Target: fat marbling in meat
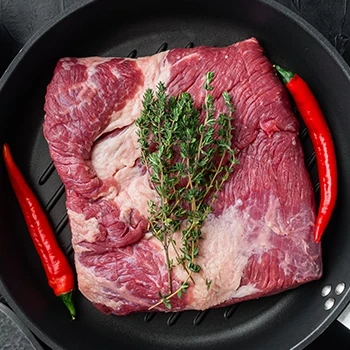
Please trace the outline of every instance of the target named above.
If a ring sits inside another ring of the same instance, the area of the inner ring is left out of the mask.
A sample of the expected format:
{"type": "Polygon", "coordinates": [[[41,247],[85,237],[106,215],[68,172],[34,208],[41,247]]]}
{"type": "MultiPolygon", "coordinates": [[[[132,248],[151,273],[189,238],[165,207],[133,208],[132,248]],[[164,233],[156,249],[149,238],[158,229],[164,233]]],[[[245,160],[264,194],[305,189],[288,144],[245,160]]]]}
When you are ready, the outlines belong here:
{"type": "MultiPolygon", "coordinates": [[[[193,97],[199,109],[204,99],[203,87],[205,72],[215,71],[213,95],[218,107],[223,106],[220,97],[224,90],[231,94],[236,110],[233,123],[235,130],[233,145],[237,150],[238,164],[218,195],[212,211],[202,227],[203,235],[200,245],[198,262],[202,268],[201,273],[195,276],[195,283],[181,299],[172,298],[172,311],[191,309],[201,310],[277,293],[318,278],[322,275],[321,247],[313,241],[315,214],[314,197],[301,146],[297,135],[298,123],[292,112],[286,91],[276,76],[272,66],[256,39],[252,38],[226,47],[201,47],[185,49],[174,49],[148,57],[136,58],[63,58],[58,62],[46,94],[44,132],[55,167],[65,186],[67,199],[66,203],[71,230],[79,287],[84,296],[103,312],[123,315],[138,311],[145,311],[159,300],[158,292],[166,293],[168,289],[167,273],[162,245],[148,231],[148,200],[157,199],[145,168],[141,164],[135,122],[140,115],[142,97],[147,88],[155,88],[160,80],[166,84],[168,93],[174,95],[187,90],[193,97]],[[212,280],[211,289],[207,289],[205,279],[212,280]]],[[[173,283],[175,288],[187,277],[181,266],[173,269],[173,283]]],[[[164,305],[159,305],[156,310],[167,311],[164,305]]]]}

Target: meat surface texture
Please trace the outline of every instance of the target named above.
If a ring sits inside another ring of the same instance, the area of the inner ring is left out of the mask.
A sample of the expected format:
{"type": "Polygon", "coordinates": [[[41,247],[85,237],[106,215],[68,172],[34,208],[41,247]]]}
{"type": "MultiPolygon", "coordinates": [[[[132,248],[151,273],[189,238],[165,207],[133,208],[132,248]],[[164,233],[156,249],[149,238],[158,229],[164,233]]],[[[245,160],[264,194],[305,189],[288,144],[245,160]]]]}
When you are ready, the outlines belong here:
{"type": "MultiPolygon", "coordinates": [[[[148,232],[148,200],[158,198],[150,183],[148,173],[141,163],[135,121],[140,116],[142,97],[147,88],[155,88],[159,81],[165,82],[169,94],[174,95],[187,90],[193,97],[197,107],[203,106],[204,94],[203,87],[205,72],[215,71],[213,95],[219,109],[222,104],[221,93],[229,91],[235,106],[233,147],[237,148],[239,163],[219,193],[210,214],[202,227],[203,239],[200,243],[198,262],[202,269],[183,297],[172,299],[172,311],[192,309],[201,310],[277,293],[322,277],[321,247],[313,241],[315,210],[313,190],[304,163],[304,155],[297,135],[298,123],[292,112],[287,93],[275,74],[272,66],[255,37],[226,47],[201,47],[185,49],[174,49],[151,56],[134,59],[126,58],[63,58],[58,63],[46,94],[44,132],[55,167],[65,186],[67,199],[66,203],[72,235],[79,289],[102,312],[123,315],[138,311],[146,311],[159,300],[158,291],[165,295],[168,290],[168,282],[164,251],[161,243],[148,232]],[[212,280],[209,291],[205,280],[212,280]]],[[[187,276],[182,267],[176,266],[173,271],[173,285],[175,289],[187,276]]],[[[163,304],[153,310],[168,311],[163,304]]]]}

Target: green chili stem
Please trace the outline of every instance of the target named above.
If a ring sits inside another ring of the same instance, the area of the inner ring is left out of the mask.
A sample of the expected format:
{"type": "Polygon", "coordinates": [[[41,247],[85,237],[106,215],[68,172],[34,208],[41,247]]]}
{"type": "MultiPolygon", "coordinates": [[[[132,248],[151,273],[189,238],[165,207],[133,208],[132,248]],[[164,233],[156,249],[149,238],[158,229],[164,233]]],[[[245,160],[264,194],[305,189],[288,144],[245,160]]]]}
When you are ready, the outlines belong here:
{"type": "Polygon", "coordinates": [[[284,84],[288,84],[295,75],[294,73],[283,68],[277,65],[274,65],[274,67],[280,75],[284,84]]]}
{"type": "Polygon", "coordinates": [[[76,313],[72,298],[73,296],[73,292],[71,291],[72,292],[65,293],[58,296],[61,299],[68,309],[70,313],[72,320],[75,320],[76,314],[76,313]]]}

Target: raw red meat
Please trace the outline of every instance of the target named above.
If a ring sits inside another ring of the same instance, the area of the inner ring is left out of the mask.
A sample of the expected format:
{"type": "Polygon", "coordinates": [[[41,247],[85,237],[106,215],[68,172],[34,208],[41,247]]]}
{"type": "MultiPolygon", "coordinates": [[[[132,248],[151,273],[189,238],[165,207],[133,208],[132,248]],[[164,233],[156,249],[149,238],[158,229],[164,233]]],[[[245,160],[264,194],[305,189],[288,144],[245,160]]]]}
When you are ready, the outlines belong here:
{"type": "MultiPolygon", "coordinates": [[[[142,97],[146,88],[155,88],[159,80],[165,83],[170,94],[187,91],[193,96],[198,107],[202,105],[204,96],[203,85],[205,72],[215,71],[213,96],[218,99],[224,90],[231,94],[236,110],[234,122],[235,134],[233,146],[237,148],[239,163],[215,201],[213,213],[209,215],[202,229],[204,238],[201,243],[198,262],[203,269],[182,299],[174,298],[172,311],[190,309],[205,309],[280,292],[320,277],[322,273],[321,248],[313,240],[315,213],[314,197],[309,177],[304,165],[303,152],[297,136],[298,124],[292,112],[286,92],[256,39],[252,38],[224,48],[200,47],[189,49],[175,49],[152,56],[135,59],[123,58],[64,58],[59,61],[46,94],[44,131],[55,166],[66,188],[68,213],[72,232],[79,286],[82,293],[103,312],[123,315],[137,311],[145,311],[159,300],[158,292],[167,293],[167,274],[162,246],[147,230],[147,202],[157,196],[150,186],[147,173],[141,164],[134,121],[140,116],[142,97]],[[205,279],[212,280],[211,288],[207,290],[205,279]]],[[[180,266],[174,269],[174,286],[178,285],[187,277],[180,266]]],[[[161,304],[156,310],[167,311],[161,304]]]]}

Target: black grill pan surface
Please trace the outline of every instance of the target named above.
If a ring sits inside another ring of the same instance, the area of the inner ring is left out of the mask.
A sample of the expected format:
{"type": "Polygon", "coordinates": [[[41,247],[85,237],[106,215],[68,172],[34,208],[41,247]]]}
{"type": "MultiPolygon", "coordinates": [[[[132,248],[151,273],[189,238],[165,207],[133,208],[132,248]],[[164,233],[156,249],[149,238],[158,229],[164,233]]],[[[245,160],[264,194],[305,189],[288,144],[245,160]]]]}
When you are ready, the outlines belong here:
{"type": "MultiPolygon", "coordinates": [[[[34,249],[19,208],[11,188],[2,161],[0,165],[1,206],[0,223],[0,264],[1,290],[11,306],[31,330],[53,349],[233,349],[292,349],[303,348],[318,336],[339,314],[349,301],[350,270],[347,266],[350,247],[350,224],[348,212],[350,208],[350,121],[350,72],[342,59],[320,34],[292,12],[272,1],[264,0],[208,1],[180,0],[170,6],[163,1],[151,0],[143,2],[100,1],[92,2],[80,8],[74,7],[57,18],[28,42],[14,60],[0,81],[0,141],[9,143],[20,167],[45,208],[55,230],[60,245],[73,264],[73,250],[70,242],[71,236],[66,213],[64,188],[53,166],[42,132],[44,96],[57,60],[65,56],[119,56],[140,57],[176,47],[190,47],[202,45],[221,46],[255,36],[265,49],[268,58],[299,73],[310,85],[319,101],[333,135],[338,159],[339,177],[339,197],[335,213],[323,240],[324,275],[322,279],[278,295],[250,301],[224,308],[176,313],[139,313],[124,317],[108,316],[99,312],[77,291],[75,301],[79,318],[72,323],[63,304],[56,298],[48,286],[38,257],[34,249]],[[320,294],[325,284],[334,287],[339,283],[345,283],[346,289],[341,295],[330,294],[335,300],[335,306],[328,311],[323,307],[327,299],[320,294]]],[[[306,132],[301,124],[300,136],[305,150],[305,160],[313,181],[316,198],[318,194],[317,174],[313,152],[306,132]]]]}

